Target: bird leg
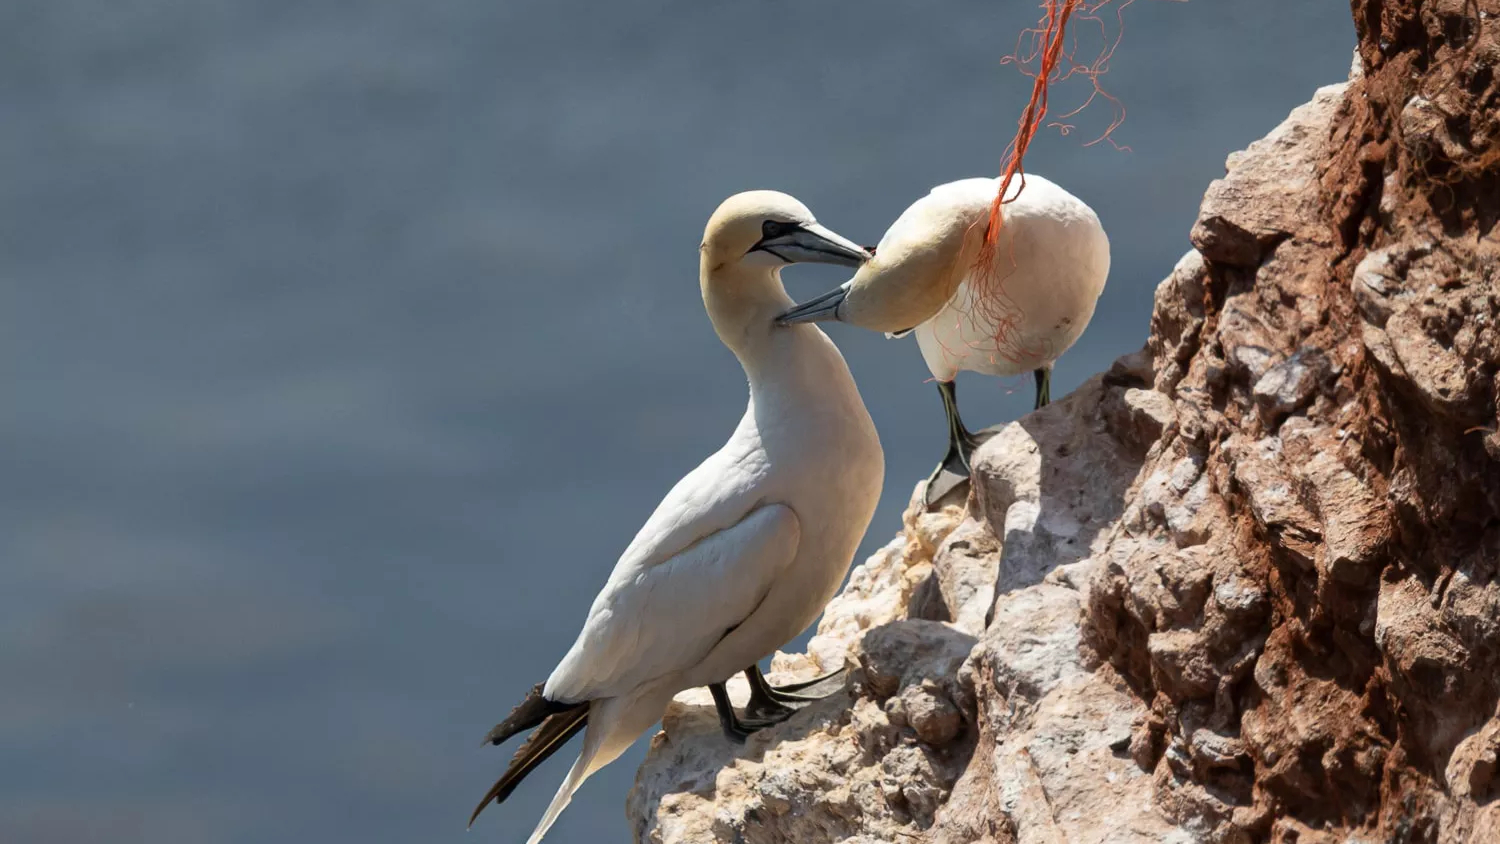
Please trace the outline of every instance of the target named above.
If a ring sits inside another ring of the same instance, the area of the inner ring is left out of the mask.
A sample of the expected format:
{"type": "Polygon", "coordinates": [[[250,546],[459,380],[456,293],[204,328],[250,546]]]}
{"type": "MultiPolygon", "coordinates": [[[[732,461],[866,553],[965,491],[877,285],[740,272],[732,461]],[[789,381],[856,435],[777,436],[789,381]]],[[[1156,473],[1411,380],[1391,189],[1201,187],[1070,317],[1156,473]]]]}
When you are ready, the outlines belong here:
{"type": "Polygon", "coordinates": [[[954,381],[938,381],[937,386],[943,402],[948,425],[949,439],[948,452],[928,480],[925,502],[929,508],[950,491],[957,488],[970,477],[970,457],[979,444],[979,440],[967,430],[961,419],[956,402],[956,385],[954,381]]]}
{"type": "Polygon", "coordinates": [[[724,683],[708,684],[708,686],[714,701],[724,735],[733,742],[742,743],[755,731],[771,726],[784,720],[794,712],[790,707],[783,707],[786,713],[776,717],[765,718],[748,716],[741,718],[735,713],[724,683]]]}
{"type": "Polygon", "coordinates": [[[756,664],[744,670],[750,689],[750,695],[745,708],[746,716],[764,719],[775,718],[779,720],[789,717],[796,710],[787,704],[795,702],[804,702],[812,699],[788,693],[784,696],[773,689],[767,681],[756,664]]]}
{"type": "Polygon", "coordinates": [[[1050,403],[1050,386],[1051,366],[1046,366],[1033,371],[1036,388],[1036,394],[1034,410],[1039,409],[1050,403]]]}
{"type": "Polygon", "coordinates": [[[753,664],[744,671],[752,694],[746,707],[747,714],[771,717],[781,715],[785,710],[789,716],[787,704],[809,703],[818,701],[839,691],[832,691],[824,695],[800,694],[802,690],[816,686],[821,683],[844,673],[843,669],[809,680],[790,683],[782,686],[773,686],[767,680],[757,664],[753,664]]]}
{"type": "MultiPolygon", "coordinates": [[[[846,674],[848,668],[842,667],[823,675],[805,680],[795,681],[786,684],[770,686],[771,690],[778,693],[791,693],[800,692],[820,685],[827,681],[846,674]]],[[[804,699],[822,699],[823,695],[804,699]]]]}

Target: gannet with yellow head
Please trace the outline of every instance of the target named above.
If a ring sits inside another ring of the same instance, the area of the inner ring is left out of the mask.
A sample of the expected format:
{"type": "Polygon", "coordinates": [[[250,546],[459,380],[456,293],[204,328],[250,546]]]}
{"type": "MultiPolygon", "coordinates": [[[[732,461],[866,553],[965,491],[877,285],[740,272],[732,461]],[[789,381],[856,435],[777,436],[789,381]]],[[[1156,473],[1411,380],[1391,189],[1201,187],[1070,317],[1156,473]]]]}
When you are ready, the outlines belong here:
{"type": "Polygon", "coordinates": [[[732,196],[710,217],[700,249],[700,289],[713,329],[740,361],[749,382],[749,406],[728,442],[674,486],[625,550],[588,613],[578,638],[545,683],[539,684],[485,740],[497,744],[524,730],[533,730],[474,813],[507,797],[525,776],[580,731],[585,731],[580,755],[528,841],[539,841],[587,777],[619,756],[664,710],[674,694],[691,687],[710,686],[726,732],[737,738],[788,715],[754,665],[811,625],[841,583],[878,502],[884,473],[882,445],[845,362],[835,345],[815,326],[779,327],[775,317],[793,305],[780,280],[781,268],[795,262],[820,262],[856,267],[870,257],[861,247],[819,225],[805,205],[782,193],[755,191],[732,196]],[[740,718],[730,706],[723,682],[745,669],[763,694],[757,717],[740,718]]]}

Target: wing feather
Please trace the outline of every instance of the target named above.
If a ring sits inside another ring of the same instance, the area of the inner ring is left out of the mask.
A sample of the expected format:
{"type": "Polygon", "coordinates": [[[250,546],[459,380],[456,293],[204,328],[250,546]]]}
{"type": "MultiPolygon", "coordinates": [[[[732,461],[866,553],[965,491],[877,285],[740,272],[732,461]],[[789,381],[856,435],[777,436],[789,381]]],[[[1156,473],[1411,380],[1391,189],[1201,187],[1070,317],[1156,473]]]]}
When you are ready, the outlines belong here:
{"type": "Polygon", "coordinates": [[[617,696],[655,678],[693,666],[705,657],[719,640],[754,611],[779,573],[794,559],[801,530],[795,513],[783,503],[756,507],[736,523],[702,537],[658,564],[621,562],[595,602],[579,637],[547,682],[545,695],[554,701],[572,702],[617,696]]]}

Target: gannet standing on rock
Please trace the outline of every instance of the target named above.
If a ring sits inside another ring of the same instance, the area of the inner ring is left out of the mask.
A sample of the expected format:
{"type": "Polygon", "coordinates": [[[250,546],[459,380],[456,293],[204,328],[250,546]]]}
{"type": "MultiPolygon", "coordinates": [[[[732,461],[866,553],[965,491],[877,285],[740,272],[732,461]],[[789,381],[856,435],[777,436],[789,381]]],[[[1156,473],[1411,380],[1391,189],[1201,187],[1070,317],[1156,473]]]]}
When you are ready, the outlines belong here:
{"type": "Polygon", "coordinates": [[[950,447],[928,482],[926,500],[930,506],[968,477],[971,452],[979,443],[959,417],[954,380],[961,369],[997,376],[1035,373],[1037,409],[1050,401],[1050,374],[1054,361],[1074,343],[1087,326],[1106,281],[1110,263],[1109,242],[1095,213],[1082,201],[1045,178],[1028,175],[1014,181],[1002,209],[1003,223],[987,264],[982,253],[991,206],[1000,188],[1000,179],[976,178],[942,184],[910,206],[890,227],[867,262],[844,285],[781,314],[783,325],[836,320],[898,336],[914,332],[923,358],[937,382],[947,417],[950,447]]]}
{"type": "Polygon", "coordinates": [[[819,225],[805,206],[786,194],[756,190],[729,198],[711,215],[700,250],[700,288],[716,333],[738,358],[750,383],[749,407],[727,443],[674,486],[622,555],[593,605],[574,645],[544,684],[539,684],[485,740],[496,744],[534,727],[508,768],[475,809],[474,818],[492,800],[503,801],[526,775],[579,731],[587,729],[580,755],[528,841],[539,842],[585,778],[620,755],[661,714],[673,696],[686,688],[709,685],[727,733],[739,736],[791,714],[777,707],[755,664],[811,625],[840,585],[876,507],[883,480],[883,455],[876,431],[841,353],[816,326],[778,327],[775,318],[793,304],[779,280],[781,267],[794,262],[821,262],[857,267],[870,256],[861,247],[819,225]],[[723,683],[745,669],[772,716],[746,722],[733,713],[723,683]]]}

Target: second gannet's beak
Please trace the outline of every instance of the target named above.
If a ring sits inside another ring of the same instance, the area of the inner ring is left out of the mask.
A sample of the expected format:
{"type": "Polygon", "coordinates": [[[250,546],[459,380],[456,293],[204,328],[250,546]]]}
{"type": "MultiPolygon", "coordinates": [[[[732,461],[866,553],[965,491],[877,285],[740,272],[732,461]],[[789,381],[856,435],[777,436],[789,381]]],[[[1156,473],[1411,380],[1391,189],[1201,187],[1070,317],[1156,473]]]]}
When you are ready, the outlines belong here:
{"type": "Polygon", "coordinates": [[[777,324],[784,325],[819,322],[840,319],[839,310],[846,298],[852,283],[852,279],[839,287],[806,302],[797,305],[779,315],[776,320],[777,324]]]}
{"type": "Polygon", "coordinates": [[[749,251],[765,251],[788,263],[823,263],[857,268],[871,257],[870,253],[852,241],[837,234],[818,223],[790,224],[787,229],[762,239],[749,251]]]}

